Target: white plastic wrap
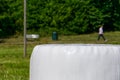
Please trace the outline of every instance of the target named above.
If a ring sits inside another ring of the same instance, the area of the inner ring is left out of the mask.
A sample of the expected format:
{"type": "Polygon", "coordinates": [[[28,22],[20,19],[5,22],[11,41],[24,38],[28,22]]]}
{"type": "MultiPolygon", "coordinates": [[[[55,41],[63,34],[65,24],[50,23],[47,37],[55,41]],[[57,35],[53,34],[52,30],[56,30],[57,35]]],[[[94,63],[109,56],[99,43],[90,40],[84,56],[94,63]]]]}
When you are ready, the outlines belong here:
{"type": "Polygon", "coordinates": [[[95,44],[97,45],[83,44],[50,44],[48,45],[39,45],[35,47],[31,56],[30,65],[30,80],[120,80],[120,46],[112,45],[101,45],[95,44]]]}

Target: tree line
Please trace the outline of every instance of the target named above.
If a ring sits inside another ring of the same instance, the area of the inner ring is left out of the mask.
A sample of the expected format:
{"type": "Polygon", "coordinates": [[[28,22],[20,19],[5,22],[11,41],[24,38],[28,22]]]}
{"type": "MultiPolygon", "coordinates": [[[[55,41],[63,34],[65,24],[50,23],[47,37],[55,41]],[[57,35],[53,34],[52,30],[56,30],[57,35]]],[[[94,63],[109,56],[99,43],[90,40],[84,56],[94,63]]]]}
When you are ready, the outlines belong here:
{"type": "MultiPolygon", "coordinates": [[[[98,31],[98,29],[99,25],[104,24],[104,27],[106,31],[113,31],[120,30],[120,1],[118,0],[27,0],[27,33],[36,33],[42,35],[40,36],[45,36],[49,35],[54,31],[58,32],[60,34],[64,35],[77,34],[81,34],[94,32],[98,31]]],[[[23,34],[23,10],[24,6],[23,5],[24,1],[22,0],[0,0],[0,37],[13,35],[16,34],[23,34]]]]}

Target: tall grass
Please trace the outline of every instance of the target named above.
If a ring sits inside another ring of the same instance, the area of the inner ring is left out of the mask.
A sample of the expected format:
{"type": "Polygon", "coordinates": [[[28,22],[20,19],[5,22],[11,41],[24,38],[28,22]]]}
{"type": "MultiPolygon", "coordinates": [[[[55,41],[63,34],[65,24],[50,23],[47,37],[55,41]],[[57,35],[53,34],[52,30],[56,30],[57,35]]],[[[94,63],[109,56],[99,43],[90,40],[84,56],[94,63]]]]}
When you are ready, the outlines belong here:
{"type": "Polygon", "coordinates": [[[32,41],[28,41],[27,46],[27,54],[26,58],[23,58],[23,38],[22,36],[18,37],[13,37],[6,39],[5,38],[1,44],[0,42],[0,80],[29,80],[29,69],[30,57],[33,49],[35,45],[42,44],[56,44],[73,43],[82,44],[80,43],[91,44],[115,44],[119,45],[120,43],[120,32],[109,32],[105,33],[105,37],[108,39],[108,42],[104,42],[102,39],[99,41],[97,41],[97,37],[98,35],[97,33],[89,34],[78,35],[66,36],[60,35],[59,34],[58,39],[57,41],[53,41],[50,35],[50,37],[43,37],[37,40],[32,41]]]}
{"type": "Polygon", "coordinates": [[[23,51],[23,46],[19,45],[13,45],[15,46],[11,45],[3,45],[1,46],[0,47],[0,80],[29,80],[28,77],[29,79],[28,75],[29,77],[29,57],[25,58],[22,57],[23,53],[22,55],[23,51]]]}

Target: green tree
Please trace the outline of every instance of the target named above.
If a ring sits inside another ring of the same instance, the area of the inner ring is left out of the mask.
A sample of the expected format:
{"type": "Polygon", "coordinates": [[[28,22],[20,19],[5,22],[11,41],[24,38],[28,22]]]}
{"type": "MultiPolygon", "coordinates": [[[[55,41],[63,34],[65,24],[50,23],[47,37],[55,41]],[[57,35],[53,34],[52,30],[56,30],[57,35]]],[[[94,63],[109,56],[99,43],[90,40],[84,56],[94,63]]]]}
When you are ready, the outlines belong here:
{"type": "Polygon", "coordinates": [[[1,4],[0,7],[1,11],[0,16],[0,28],[2,31],[1,32],[2,34],[0,36],[6,36],[13,35],[18,31],[22,30],[23,24],[23,2],[19,0],[1,0],[0,3],[1,4]]]}
{"type": "MultiPolygon", "coordinates": [[[[57,31],[60,34],[75,34],[88,33],[92,32],[97,31],[98,27],[98,25],[103,24],[108,31],[116,30],[120,30],[120,7],[120,1],[118,0],[27,0],[27,32],[33,33],[33,32],[41,34],[41,36],[50,35],[53,31],[57,31]]],[[[16,32],[23,33],[23,0],[1,0],[0,3],[0,12],[1,10],[0,17],[0,36],[3,36],[1,35],[7,36],[16,34],[16,32]]]]}

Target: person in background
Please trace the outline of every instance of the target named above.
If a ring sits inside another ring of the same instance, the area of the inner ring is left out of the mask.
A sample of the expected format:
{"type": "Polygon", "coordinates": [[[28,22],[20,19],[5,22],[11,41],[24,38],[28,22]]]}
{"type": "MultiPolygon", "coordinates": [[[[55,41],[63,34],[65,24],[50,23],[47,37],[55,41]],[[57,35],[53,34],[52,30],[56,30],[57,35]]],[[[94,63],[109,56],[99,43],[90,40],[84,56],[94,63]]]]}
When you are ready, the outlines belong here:
{"type": "Polygon", "coordinates": [[[97,41],[98,39],[98,42],[101,37],[102,37],[105,42],[107,41],[103,34],[103,25],[101,25],[99,29],[99,33],[97,41]]]}

